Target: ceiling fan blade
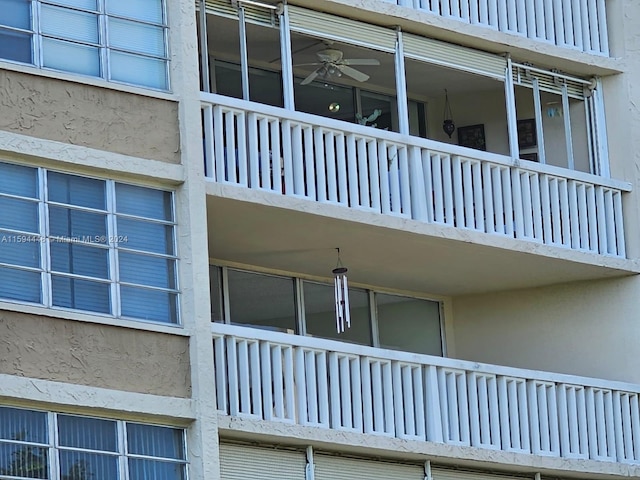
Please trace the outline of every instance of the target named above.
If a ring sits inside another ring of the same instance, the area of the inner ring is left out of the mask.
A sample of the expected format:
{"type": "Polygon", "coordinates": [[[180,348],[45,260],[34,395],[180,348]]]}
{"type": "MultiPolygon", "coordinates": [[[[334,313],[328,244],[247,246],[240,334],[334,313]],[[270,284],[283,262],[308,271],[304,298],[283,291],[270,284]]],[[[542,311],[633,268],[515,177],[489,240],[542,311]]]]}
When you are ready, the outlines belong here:
{"type": "Polygon", "coordinates": [[[306,77],[301,83],[301,85],[306,85],[312,82],[318,77],[319,73],[319,69],[316,69],[316,70],[306,77]]]}
{"type": "Polygon", "coordinates": [[[379,60],[375,59],[343,59],[340,63],[344,65],[367,65],[376,66],[380,65],[380,64],[379,60]]]}
{"type": "Polygon", "coordinates": [[[317,66],[324,65],[324,63],[319,62],[316,62],[312,63],[306,63],[296,64],[292,65],[295,67],[304,66],[317,66]]]}
{"type": "Polygon", "coordinates": [[[368,80],[370,76],[360,71],[345,65],[338,65],[337,67],[341,72],[350,77],[360,82],[364,82],[368,80]]]}

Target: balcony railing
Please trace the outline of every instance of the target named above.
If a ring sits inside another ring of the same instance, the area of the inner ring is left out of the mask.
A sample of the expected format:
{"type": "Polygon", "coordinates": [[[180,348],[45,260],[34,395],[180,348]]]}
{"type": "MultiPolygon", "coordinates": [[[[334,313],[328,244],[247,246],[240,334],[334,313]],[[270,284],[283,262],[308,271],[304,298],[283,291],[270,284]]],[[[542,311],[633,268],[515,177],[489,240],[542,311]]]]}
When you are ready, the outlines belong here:
{"type": "Polygon", "coordinates": [[[626,384],[565,375],[524,370],[359,346],[321,339],[290,335],[228,325],[212,324],[218,409],[223,414],[330,429],[521,453],[570,458],[585,458],[614,462],[640,462],[640,387],[626,384]]]}
{"type": "Polygon", "coordinates": [[[530,162],[514,162],[508,157],[362,126],[213,94],[201,93],[205,127],[205,168],[207,177],[217,182],[233,184],[347,207],[487,233],[605,255],[625,257],[625,250],[621,193],[631,189],[628,184],[588,174],[530,162]]]}
{"type": "Polygon", "coordinates": [[[599,55],[609,55],[606,10],[605,0],[385,0],[391,3],[432,13],[441,16],[455,19],[470,24],[478,25],[540,41],[599,55]]]}

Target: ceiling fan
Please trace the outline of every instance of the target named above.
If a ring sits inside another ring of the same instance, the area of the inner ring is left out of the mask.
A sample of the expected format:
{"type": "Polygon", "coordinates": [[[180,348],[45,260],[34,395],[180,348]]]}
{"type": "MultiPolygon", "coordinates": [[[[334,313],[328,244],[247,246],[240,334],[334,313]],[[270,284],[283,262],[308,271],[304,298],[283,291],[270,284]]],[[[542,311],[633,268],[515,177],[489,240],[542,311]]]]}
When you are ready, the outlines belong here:
{"type": "Polygon", "coordinates": [[[381,63],[376,59],[345,59],[341,50],[328,48],[315,53],[319,62],[299,65],[315,65],[319,66],[300,83],[305,86],[313,81],[318,77],[325,78],[332,76],[341,77],[343,74],[360,82],[364,82],[368,80],[370,76],[356,69],[351,67],[352,65],[361,66],[377,66],[381,63]]]}

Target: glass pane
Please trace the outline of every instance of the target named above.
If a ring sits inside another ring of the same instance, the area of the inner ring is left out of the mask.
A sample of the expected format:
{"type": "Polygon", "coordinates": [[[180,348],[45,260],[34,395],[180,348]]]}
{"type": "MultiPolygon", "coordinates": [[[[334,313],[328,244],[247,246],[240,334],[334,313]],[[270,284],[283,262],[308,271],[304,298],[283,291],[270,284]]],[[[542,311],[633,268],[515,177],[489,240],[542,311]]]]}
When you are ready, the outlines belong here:
{"type": "Polygon", "coordinates": [[[84,310],[102,313],[111,313],[110,298],[110,286],[109,284],[52,275],[52,282],[53,304],[55,306],[84,310]]]}
{"type": "Polygon", "coordinates": [[[0,24],[22,29],[31,30],[31,21],[30,2],[23,0],[0,0],[0,11],[2,14],[0,17],[0,24]]]}
{"type": "Polygon", "coordinates": [[[120,251],[118,255],[119,259],[119,266],[120,280],[127,283],[173,289],[176,288],[175,277],[175,260],[120,251]]]}
{"type": "Polygon", "coordinates": [[[109,19],[109,46],[120,49],[157,56],[165,56],[164,30],[162,27],[147,25],[125,20],[113,19],[109,19]]]}
{"type": "Polygon", "coordinates": [[[35,198],[38,196],[37,169],[4,163],[0,163],[0,193],[35,198]]]}
{"type": "Polygon", "coordinates": [[[282,82],[279,70],[280,66],[280,34],[278,28],[268,27],[246,23],[246,33],[249,65],[265,64],[264,60],[268,59],[272,71],[259,68],[249,68],[249,80],[250,100],[260,103],[283,107],[282,82]]]}
{"type": "Polygon", "coordinates": [[[13,61],[27,63],[33,63],[31,44],[32,35],[18,32],[10,31],[0,28],[0,58],[13,61]]]}
{"type": "Polygon", "coordinates": [[[167,89],[167,82],[166,61],[158,59],[145,57],[113,51],[110,54],[111,79],[114,80],[132,84],[146,86],[159,89],[167,89]]]}
{"type": "Polygon", "coordinates": [[[106,244],[106,214],[95,213],[71,209],[70,208],[49,206],[50,235],[54,236],[63,237],[63,240],[84,241],[92,241],[98,244],[106,244]]]}
{"type": "Polygon", "coordinates": [[[104,248],[93,247],[76,243],[60,241],[52,241],[50,244],[52,270],[54,271],[74,274],[104,279],[109,279],[108,254],[108,250],[104,248]]]}
{"type": "Polygon", "coordinates": [[[361,91],[361,103],[362,115],[355,117],[358,123],[380,129],[391,131],[398,131],[397,110],[394,97],[373,93],[371,92],[361,91]]]}
{"type": "Polygon", "coordinates": [[[49,201],[73,205],[104,210],[106,208],[105,181],[83,177],[50,172],[47,175],[49,201]]]}
{"type": "Polygon", "coordinates": [[[47,413],[7,407],[0,407],[0,439],[39,443],[47,443],[47,413]]]}
{"type": "Polygon", "coordinates": [[[0,297],[8,299],[37,303],[42,303],[41,296],[41,274],[37,272],[27,271],[4,267],[0,267],[0,297]]]}
{"type": "Polygon", "coordinates": [[[62,415],[58,415],[58,426],[59,444],[62,446],[113,452],[117,452],[117,433],[115,421],[73,416],[62,415]]]}
{"type": "Polygon", "coordinates": [[[125,2],[118,0],[107,0],[107,13],[110,14],[132,18],[150,22],[162,23],[163,19],[163,2],[160,0],[129,0],[125,2]]]}
{"type": "Polygon", "coordinates": [[[305,320],[308,334],[314,336],[367,345],[371,345],[370,317],[368,296],[367,291],[349,288],[349,295],[351,328],[345,328],[344,333],[337,333],[335,308],[334,291],[333,285],[304,282],[305,320]]]}
{"type": "Polygon", "coordinates": [[[161,291],[125,286],[120,286],[122,315],[124,316],[146,320],[177,324],[177,294],[161,291]]]}
{"type": "Polygon", "coordinates": [[[97,480],[111,480],[118,479],[118,474],[117,457],[105,455],[60,450],[60,470],[61,478],[65,480],[82,480],[86,479],[97,480]]]}
{"type": "Polygon", "coordinates": [[[40,266],[40,237],[35,235],[22,235],[0,230],[0,263],[10,264],[36,268],[40,266]]]}
{"type": "Polygon", "coordinates": [[[131,215],[154,219],[170,221],[173,219],[172,196],[171,192],[118,183],[116,186],[116,212],[131,215]]]}
{"type": "Polygon", "coordinates": [[[176,459],[184,459],[183,438],[183,431],[179,429],[147,425],[128,423],[127,428],[128,453],[157,457],[176,459]]]}
{"type": "Polygon", "coordinates": [[[48,473],[48,468],[47,449],[25,445],[0,443],[0,474],[4,479],[6,475],[12,477],[44,479],[49,478],[48,473]]]}
{"type": "Polygon", "coordinates": [[[41,20],[42,33],[53,36],[95,44],[99,43],[98,24],[98,17],[96,14],[81,12],[74,10],[46,5],[42,5],[41,10],[42,17],[41,20]]]}
{"type": "Polygon", "coordinates": [[[55,0],[56,3],[70,6],[88,10],[97,10],[96,0],[55,0]]]}
{"type": "Polygon", "coordinates": [[[117,217],[117,228],[120,245],[126,248],[171,255],[174,253],[173,242],[173,226],[125,218],[117,217]]]}
{"type": "Polygon", "coordinates": [[[210,266],[209,273],[210,271],[210,288],[211,310],[211,321],[223,323],[223,298],[221,278],[221,271],[220,267],[214,266],[210,266]]]}
{"type": "Polygon", "coordinates": [[[440,310],[438,302],[386,294],[376,294],[376,301],[380,347],[410,352],[442,356],[442,347],[440,327],[440,310]]]}
{"type": "Polygon", "coordinates": [[[171,462],[164,462],[149,460],[131,458],[129,461],[129,480],[181,480],[185,478],[185,469],[183,464],[171,462]]]}
{"type": "Polygon", "coordinates": [[[231,322],[235,324],[247,324],[270,330],[277,330],[292,333],[296,330],[296,313],[293,279],[240,271],[228,269],[229,297],[231,322]]]}
{"type": "Polygon", "coordinates": [[[16,199],[0,196],[0,227],[27,232],[38,232],[39,229],[38,224],[38,204],[33,201],[16,199]]]}
{"type": "Polygon", "coordinates": [[[100,76],[100,70],[99,49],[95,47],[91,47],[47,38],[43,38],[43,66],[64,71],[93,76],[100,76]]]}

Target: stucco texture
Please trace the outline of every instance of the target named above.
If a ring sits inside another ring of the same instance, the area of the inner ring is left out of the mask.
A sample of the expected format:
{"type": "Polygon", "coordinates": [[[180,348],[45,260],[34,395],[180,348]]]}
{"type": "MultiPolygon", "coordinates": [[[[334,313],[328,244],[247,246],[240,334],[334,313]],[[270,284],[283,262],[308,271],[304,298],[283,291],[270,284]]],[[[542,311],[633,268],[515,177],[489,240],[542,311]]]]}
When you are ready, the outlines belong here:
{"type": "Polygon", "coordinates": [[[180,163],[178,112],[177,103],[98,87],[4,70],[0,74],[0,129],[16,133],[138,157],[174,163],[180,163]]]}
{"type": "Polygon", "coordinates": [[[59,319],[1,311],[0,316],[0,373],[133,392],[186,398],[191,395],[188,347],[188,338],[158,333],[59,319]]]}
{"type": "Polygon", "coordinates": [[[637,301],[640,284],[639,276],[618,279],[582,282],[533,289],[460,297],[453,299],[454,336],[456,357],[468,360],[635,383],[640,383],[637,355],[640,336],[637,301]]]}

